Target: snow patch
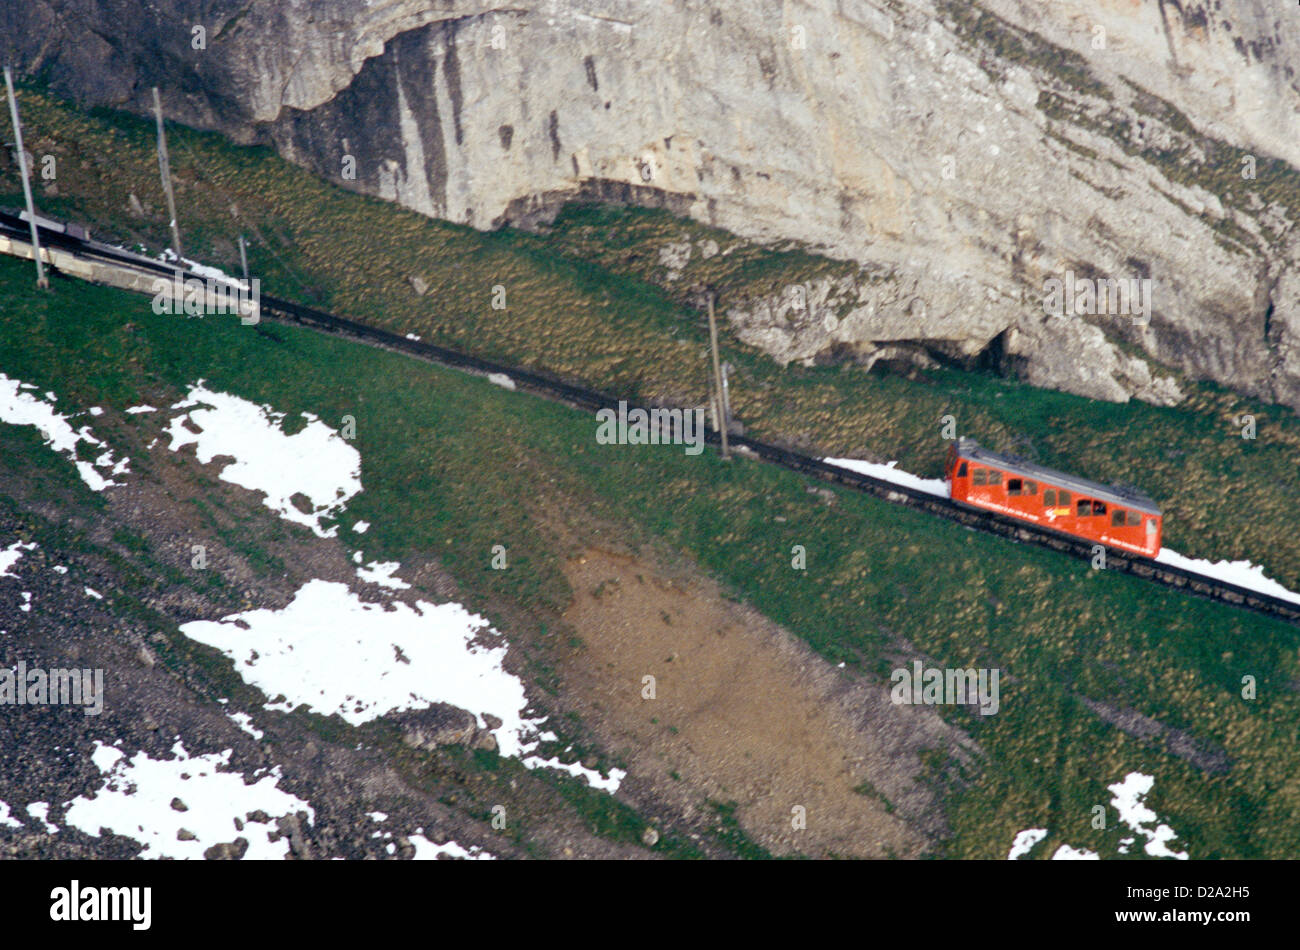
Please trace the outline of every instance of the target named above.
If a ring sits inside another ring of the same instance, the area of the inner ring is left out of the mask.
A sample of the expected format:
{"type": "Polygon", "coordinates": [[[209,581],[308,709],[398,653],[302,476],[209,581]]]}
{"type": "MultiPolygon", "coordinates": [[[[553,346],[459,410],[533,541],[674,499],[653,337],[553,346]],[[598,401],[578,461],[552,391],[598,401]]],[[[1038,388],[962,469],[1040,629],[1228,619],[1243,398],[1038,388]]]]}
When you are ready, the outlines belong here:
{"type": "Polygon", "coordinates": [[[1100,860],[1099,855],[1095,852],[1089,851],[1085,849],[1076,849],[1068,845],[1062,844],[1052,856],[1051,860],[1100,860]]]}
{"type": "MultiPolygon", "coordinates": [[[[1160,817],[1144,803],[1144,798],[1153,789],[1154,777],[1134,771],[1125,776],[1122,780],[1106,787],[1113,795],[1110,804],[1118,812],[1121,822],[1127,825],[1135,834],[1121,839],[1117,848],[1119,854],[1127,855],[1138,836],[1146,838],[1145,853],[1154,857],[1163,857],[1188,860],[1187,852],[1174,852],[1168,845],[1178,836],[1168,824],[1158,823],[1160,817]]],[[[1008,860],[1016,860],[1027,854],[1048,835],[1047,829],[1029,829],[1017,833],[1008,856],[1008,860]]],[[[1100,860],[1099,855],[1095,852],[1062,844],[1052,856],[1052,860],[1100,860]]]]}
{"type": "Polygon", "coordinates": [[[895,484],[945,498],[949,497],[949,489],[946,480],[921,478],[905,471],[896,469],[897,462],[893,461],[883,464],[844,458],[825,458],[821,460],[827,464],[888,481],[895,484]]]}
{"type": "Polygon", "coordinates": [[[91,490],[100,491],[118,484],[106,477],[96,468],[111,468],[110,475],[124,474],[129,460],[124,458],[114,465],[112,451],[105,450],[93,464],[77,457],[78,444],[83,442],[91,446],[104,446],[103,442],[95,437],[87,425],[75,431],[67,417],[55,412],[51,404],[56,399],[52,393],[46,393],[47,400],[43,401],[26,391],[36,388],[0,373],[0,421],[16,425],[30,425],[36,427],[44,437],[46,445],[71,460],[79,475],[91,490]]]}
{"type": "Polygon", "coordinates": [[[24,543],[20,541],[15,541],[8,547],[0,550],[0,577],[10,576],[17,577],[19,576],[11,570],[21,558],[24,551],[35,549],[36,545],[32,543],[24,543]]]}
{"type": "Polygon", "coordinates": [[[290,711],[302,705],[322,715],[338,715],[354,727],[396,711],[424,708],[440,702],[474,712],[486,730],[485,712],[504,723],[494,732],[501,756],[520,757],[527,768],[556,768],[584,778],[593,787],[615,792],[626,774],[615,768],[607,778],[578,764],[566,764],[532,755],[544,737],[538,733],[542,721],[524,717],[527,701],[523,683],[502,667],[508,648],[477,645],[472,642],[484,631],[495,634],[485,619],[452,602],[437,605],[421,600],[413,607],[403,603],[380,604],[363,602],[343,584],[316,579],[305,584],[283,610],[257,609],[211,621],[194,621],[180,626],[185,635],[225,652],[243,678],[270,697],[284,697],[282,702],[269,701],[265,708],[290,711]]]}
{"type": "Polygon", "coordinates": [[[92,760],[104,775],[104,784],[95,792],[72,801],[66,810],[65,823],[95,837],[107,831],[139,841],[143,845],[142,858],[201,859],[207,848],[242,837],[249,842],[245,859],[280,859],[289,853],[287,837],[271,843],[269,835],[278,831],[274,822],[267,824],[247,822],[241,832],[232,822],[260,809],[273,817],[305,812],[312,819],[315,815],[309,804],[277,787],[282,777],[278,765],[253,784],[247,784],[239,771],[218,771],[229,764],[231,749],[218,754],[190,756],[178,738],[172,750],[173,760],[154,760],[142,751],[130,757],[120,750],[97,741],[92,760]],[[188,807],[184,812],[175,811],[169,803],[177,797],[188,807]],[[189,832],[194,840],[179,840],[181,829],[189,832]]]}
{"type": "Polygon", "coordinates": [[[409,589],[411,585],[394,576],[396,571],[401,567],[400,562],[372,562],[363,568],[356,568],[356,575],[364,581],[393,589],[409,589]]]}
{"type": "MultiPolygon", "coordinates": [[[[1121,820],[1136,833],[1148,839],[1144,851],[1151,856],[1188,860],[1187,852],[1174,852],[1168,845],[1178,835],[1168,824],[1160,823],[1153,828],[1149,827],[1160,819],[1155,811],[1146,806],[1144,799],[1153,787],[1154,777],[1133,771],[1119,782],[1108,786],[1108,790],[1114,794],[1110,804],[1118,811],[1121,820]]],[[[1130,843],[1134,839],[1125,839],[1130,843]]]]}
{"type": "Polygon", "coordinates": [[[244,732],[259,741],[263,738],[264,733],[261,729],[256,728],[250,715],[243,712],[234,712],[227,714],[234,724],[244,732]]]}
{"type": "Polygon", "coordinates": [[[1207,560],[1190,558],[1168,548],[1162,548],[1156,558],[1159,562],[1198,573],[1295,603],[1300,603],[1300,594],[1265,576],[1261,567],[1254,565],[1249,560],[1212,562],[1207,560]]]}
{"type": "Polygon", "coordinates": [[[36,802],[28,804],[27,808],[28,815],[43,823],[46,834],[52,834],[57,833],[59,829],[54,825],[48,821],[49,804],[45,802],[36,802]]]}
{"type": "Polygon", "coordinates": [[[1031,852],[1036,845],[1046,838],[1048,829],[1028,829],[1018,833],[1014,840],[1008,856],[1008,860],[1017,860],[1031,852]]]}
{"type": "Polygon", "coordinates": [[[422,834],[413,834],[407,837],[415,848],[415,854],[411,860],[435,860],[444,855],[451,859],[474,860],[495,860],[495,856],[475,846],[467,849],[453,840],[449,840],[446,844],[440,845],[435,844],[422,834]]]}
{"type": "Polygon", "coordinates": [[[236,459],[222,468],[219,478],[265,495],[264,504],[284,519],[307,526],[320,537],[335,537],[338,528],[323,529],[321,519],[338,515],[346,502],[362,490],[359,453],[332,429],[310,413],[302,413],[308,424],[294,435],[288,435],[280,428],[286,415],[233,395],[211,391],[200,382],[189,387],[188,397],[171,408],[186,411],[172,419],[166,432],[173,452],[193,442],[199,462],[205,465],[218,455],[236,459]],[[312,512],[304,513],[290,500],[299,494],[307,498],[312,512]],[[183,425],[187,419],[202,432],[195,434],[183,425]]]}

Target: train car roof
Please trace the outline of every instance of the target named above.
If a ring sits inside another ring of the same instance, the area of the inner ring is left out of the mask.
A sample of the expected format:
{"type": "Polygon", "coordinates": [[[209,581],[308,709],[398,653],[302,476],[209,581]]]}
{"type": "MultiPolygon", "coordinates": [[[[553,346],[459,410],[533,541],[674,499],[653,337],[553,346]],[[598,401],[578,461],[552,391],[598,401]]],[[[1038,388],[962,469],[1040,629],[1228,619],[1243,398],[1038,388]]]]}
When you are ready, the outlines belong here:
{"type": "Polygon", "coordinates": [[[1160,515],[1161,511],[1153,499],[1137,489],[1112,485],[1107,485],[1046,467],[1017,456],[995,452],[981,447],[975,440],[963,437],[958,440],[956,449],[959,455],[974,462],[983,462],[994,467],[1045,482],[1122,506],[1134,508],[1151,514],[1160,515]]]}

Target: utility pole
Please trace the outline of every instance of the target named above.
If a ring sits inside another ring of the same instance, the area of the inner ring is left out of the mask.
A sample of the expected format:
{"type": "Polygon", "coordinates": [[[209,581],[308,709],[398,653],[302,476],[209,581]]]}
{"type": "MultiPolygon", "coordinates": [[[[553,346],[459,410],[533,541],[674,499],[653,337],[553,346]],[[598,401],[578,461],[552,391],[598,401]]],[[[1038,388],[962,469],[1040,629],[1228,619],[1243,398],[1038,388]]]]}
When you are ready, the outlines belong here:
{"type": "Polygon", "coordinates": [[[713,387],[718,408],[720,439],[721,437],[721,457],[725,460],[729,459],[727,424],[723,378],[721,373],[718,349],[716,324],[714,308],[714,296],[711,291],[708,296],[708,310],[713,376],[713,387]]]}
{"type": "Polygon", "coordinates": [[[165,193],[170,220],[170,226],[174,248],[180,266],[180,260],[183,255],[170,173],[169,158],[166,143],[163,119],[158,88],[153,86],[152,92],[157,124],[159,165],[163,188],[165,193]]]}
{"type": "Polygon", "coordinates": [[[246,242],[244,237],[241,233],[239,236],[239,244],[242,270],[245,283],[247,284],[249,280],[249,275],[246,251],[246,242]]]}
{"type": "Polygon", "coordinates": [[[27,208],[33,253],[37,275],[38,288],[47,289],[49,285],[43,266],[33,197],[30,184],[25,151],[22,138],[20,121],[10,68],[6,65],[4,72],[7,89],[9,106],[15,135],[15,144],[27,208]]]}

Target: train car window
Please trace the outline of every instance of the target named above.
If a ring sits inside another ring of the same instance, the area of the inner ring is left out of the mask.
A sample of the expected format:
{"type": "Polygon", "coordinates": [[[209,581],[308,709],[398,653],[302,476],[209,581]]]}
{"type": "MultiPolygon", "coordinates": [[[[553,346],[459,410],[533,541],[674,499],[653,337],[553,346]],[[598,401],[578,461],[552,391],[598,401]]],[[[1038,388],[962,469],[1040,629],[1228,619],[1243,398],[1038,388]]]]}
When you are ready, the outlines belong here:
{"type": "Polygon", "coordinates": [[[1092,515],[1097,516],[1102,516],[1106,514],[1107,510],[1105,503],[1100,501],[1092,501],[1092,515]]]}
{"type": "Polygon", "coordinates": [[[1122,509],[1117,508],[1112,510],[1112,526],[1123,526],[1125,523],[1126,512],[1122,509]]]}
{"type": "Polygon", "coordinates": [[[1069,506],[1071,499],[1070,493],[1065,490],[1060,490],[1058,494],[1058,499],[1057,503],[1062,507],[1069,506]]]}
{"type": "Polygon", "coordinates": [[[1032,496],[1037,494],[1037,484],[1033,481],[1026,481],[1024,484],[1024,494],[1032,496]]]}
{"type": "Polygon", "coordinates": [[[987,484],[987,470],[982,468],[977,468],[974,470],[973,483],[976,486],[983,486],[987,484]]]}
{"type": "Polygon", "coordinates": [[[989,470],[988,479],[988,483],[990,486],[1001,485],[1002,481],[1002,472],[997,470],[989,470]]]}
{"type": "Polygon", "coordinates": [[[1045,507],[1053,507],[1056,503],[1056,492],[1052,489],[1046,489],[1043,494],[1043,503],[1045,507]]]}
{"type": "Polygon", "coordinates": [[[1141,516],[1136,512],[1130,510],[1127,514],[1127,526],[1134,527],[1141,525],[1141,516]]]}
{"type": "Polygon", "coordinates": [[[960,463],[957,473],[957,477],[964,478],[967,476],[968,469],[967,462],[963,460],[960,463]]]}
{"type": "Polygon", "coordinates": [[[1007,491],[1009,495],[1020,495],[1023,490],[1023,483],[1022,479],[1016,478],[1010,478],[1007,482],[1007,491]]]}
{"type": "Polygon", "coordinates": [[[1087,517],[1091,515],[1092,511],[1092,502],[1088,499],[1078,499],[1076,506],[1076,517],[1087,517]]]}

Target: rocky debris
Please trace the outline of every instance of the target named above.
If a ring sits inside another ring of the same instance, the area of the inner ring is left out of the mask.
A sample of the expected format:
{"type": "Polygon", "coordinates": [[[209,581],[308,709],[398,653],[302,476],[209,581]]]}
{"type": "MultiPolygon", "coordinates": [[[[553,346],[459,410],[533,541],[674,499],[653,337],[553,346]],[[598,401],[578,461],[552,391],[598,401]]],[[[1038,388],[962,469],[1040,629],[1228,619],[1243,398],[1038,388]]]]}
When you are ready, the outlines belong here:
{"type": "Polygon", "coordinates": [[[239,860],[243,858],[248,849],[249,843],[244,837],[237,837],[233,842],[221,843],[212,846],[204,851],[204,859],[209,860],[239,860]]]}
{"type": "Polygon", "coordinates": [[[642,832],[641,840],[644,845],[651,848],[657,844],[660,838],[659,832],[654,827],[648,827],[642,832]]]}
{"type": "Polygon", "coordinates": [[[281,836],[287,837],[290,845],[290,850],[294,857],[302,859],[309,859],[313,856],[303,831],[306,816],[302,812],[297,815],[289,815],[277,819],[276,826],[281,836]]]}
{"type": "Polygon", "coordinates": [[[188,806],[178,797],[174,797],[170,803],[170,807],[174,810],[180,812],[188,811],[188,806]]]}
{"type": "Polygon", "coordinates": [[[474,713],[446,704],[434,704],[428,708],[400,713],[391,717],[401,728],[403,740],[408,746],[433,751],[442,746],[462,745],[470,748],[496,750],[496,739],[490,730],[502,727],[502,721],[496,717],[485,714],[486,729],[480,728],[474,713]]]}
{"type": "Polygon", "coordinates": [[[408,279],[417,295],[422,296],[428,291],[429,287],[428,283],[418,276],[410,276],[408,279]]]}

